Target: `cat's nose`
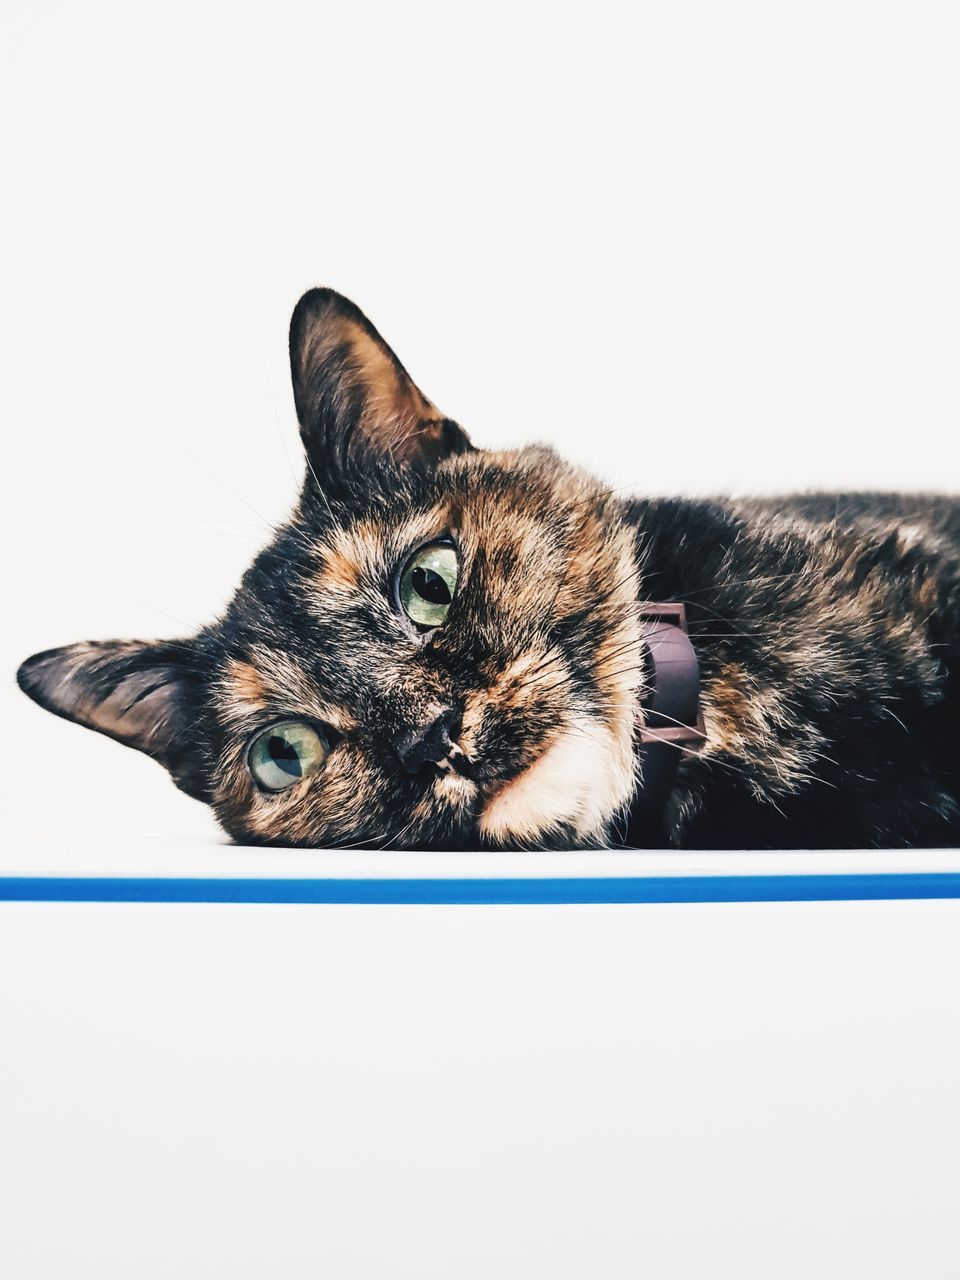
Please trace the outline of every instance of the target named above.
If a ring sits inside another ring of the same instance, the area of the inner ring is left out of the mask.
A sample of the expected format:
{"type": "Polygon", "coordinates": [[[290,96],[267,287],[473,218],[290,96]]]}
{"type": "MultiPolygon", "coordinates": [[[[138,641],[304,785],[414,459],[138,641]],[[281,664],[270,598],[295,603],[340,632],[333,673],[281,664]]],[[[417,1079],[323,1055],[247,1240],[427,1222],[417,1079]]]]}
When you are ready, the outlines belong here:
{"type": "Polygon", "coordinates": [[[438,763],[446,759],[455,749],[454,738],[460,730],[460,714],[451,708],[443,711],[436,718],[408,733],[399,741],[396,748],[397,756],[404,769],[411,773],[419,772],[425,765],[438,763]]]}

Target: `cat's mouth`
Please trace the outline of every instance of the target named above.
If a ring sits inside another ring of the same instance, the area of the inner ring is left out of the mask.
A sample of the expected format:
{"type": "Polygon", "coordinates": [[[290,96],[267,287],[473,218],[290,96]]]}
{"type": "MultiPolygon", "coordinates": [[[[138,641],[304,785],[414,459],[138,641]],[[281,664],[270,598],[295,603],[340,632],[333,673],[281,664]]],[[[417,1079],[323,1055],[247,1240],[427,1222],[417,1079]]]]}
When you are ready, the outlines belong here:
{"type": "Polygon", "coordinates": [[[632,756],[622,750],[611,730],[592,717],[576,716],[563,728],[534,745],[528,743],[522,759],[497,762],[472,759],[458,747],[434,766],[433,794],[459,813],[461,821],[487,840],[497,843],[538,842],[552,832],[568,829],[579,838],[600,838],[611,816],[622,803],[632,784],[632,756]]]}
{"type": "Polygon", "coordinates": [[[481,760],[467,755],[457,743],[452,743],[448,755],[441,760],[432,762],[429,767],[435,782],[443,783],[458,779],[472,784],[477,794],[488,797],[508,785],[535,763],[545,748],[545,743],[527,751],[520,761],[481,760]]]}
{"type": "Polygon", "coordinates": [[[430,764],[431,790],[435,797],[459,812],[461,822],[474,828],[478,827],[488,806],[495,801],[496,797],[526,772],[542,754],[542,746],[529,753],[522,762],[513,762],[478,759],[467,755],[458,744],[454,743],[446,757],[430,764]]]}

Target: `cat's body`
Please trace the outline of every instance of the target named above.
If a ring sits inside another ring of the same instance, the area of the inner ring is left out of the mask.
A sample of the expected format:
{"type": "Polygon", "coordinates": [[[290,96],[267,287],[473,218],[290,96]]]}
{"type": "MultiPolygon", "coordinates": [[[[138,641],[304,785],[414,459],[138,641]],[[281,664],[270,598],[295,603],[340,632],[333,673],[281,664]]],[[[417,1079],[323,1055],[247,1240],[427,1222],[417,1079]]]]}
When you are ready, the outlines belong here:
{"type": "Polygon", "coordinates": [[[643,553],[649,590],[685,601],[691,634],[700,663],[707,746],[701,757],[685,759],[664,815],[663,840],[686,847],[808,847],[952,845],[960,841],[960,502],[947,498],[875,494],[802,495],[738,503],[638,502],[629,507],[643,553]]]}
{"type": "Polygon", "coordinates": [[[182,788],[212,804],[225,829],[240,840],[291,844],[445,848],[593,846],[621,840],[678,847],[918,846],[960,843],[960,503],[955,499],[858,494],[731,502],[625,500],[545,449],[480,452],[423,397],[365,317],[337,294],[316,290],[300,301],[290,330],[294,389],[309,462],[302,500],[290,521],[255,561],[222,620],[186,642],[84,644],[37,655],[20,668],[23,689],[48,708],[161,759],[182,788]],[[670,794],[642,822],[629,820],[644,797],[638,738],[653,679],[639,610],[647,600],[683,602],[700,668],[705,746],[683,754],[670,794]]]}

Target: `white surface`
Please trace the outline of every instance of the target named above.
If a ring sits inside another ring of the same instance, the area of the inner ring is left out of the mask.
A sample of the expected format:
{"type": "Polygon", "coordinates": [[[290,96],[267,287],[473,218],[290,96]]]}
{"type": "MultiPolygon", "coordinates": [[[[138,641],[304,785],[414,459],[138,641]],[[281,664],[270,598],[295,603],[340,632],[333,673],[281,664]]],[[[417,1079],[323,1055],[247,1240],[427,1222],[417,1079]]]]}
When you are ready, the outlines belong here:
{"type": "Polygon", "coordinates": [[[0,852],[0,876],[33,876],[377,878],[544,877],[673,876],[960,872],[960,850],[746,851],[742,852],[644,851],[447,853],[443,852],[279,849],[141,838],[112,843],[81,837],[9,842],[0,852]]]}
{"type": "Polygon", "coordinates": [[[203,1277],[464,1280],[653,1276],[660,1280],[954,1279],[960,1272],[956,1198],[960,1119],[956,976],[960,969],[960,902],[795,905],[499,908],[6,906],[0,909],[0,1133],[0,1236],[5,1276],[22,1280],[203,1277]]]}

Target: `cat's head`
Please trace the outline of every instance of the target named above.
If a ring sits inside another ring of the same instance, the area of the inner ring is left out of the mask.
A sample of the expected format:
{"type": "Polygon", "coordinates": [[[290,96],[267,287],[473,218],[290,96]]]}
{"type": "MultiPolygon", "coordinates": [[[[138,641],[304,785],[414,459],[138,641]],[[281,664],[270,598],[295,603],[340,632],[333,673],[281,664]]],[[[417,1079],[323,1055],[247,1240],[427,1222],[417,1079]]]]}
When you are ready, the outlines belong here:
{"type": "Polygon", "coordinates": [[[314,846],[371,845],[403,848],[560,847],[601,842],[633,791],[635,709],[643,675],[634,539],[609,491],[544,448],[481,452],[423,396],[379,334],[350,302],[330,290],[314,290],[294,310],[290,339],[294,394],[309,466],[298,508],[271,544],[256,557],[222,620],[186,641],[85,643],[37,654],[19,668],[20,687],[45,708],[143,751],[166,765],[179,787],[212,805],[221,824],[237,840],[314,846]]]}

